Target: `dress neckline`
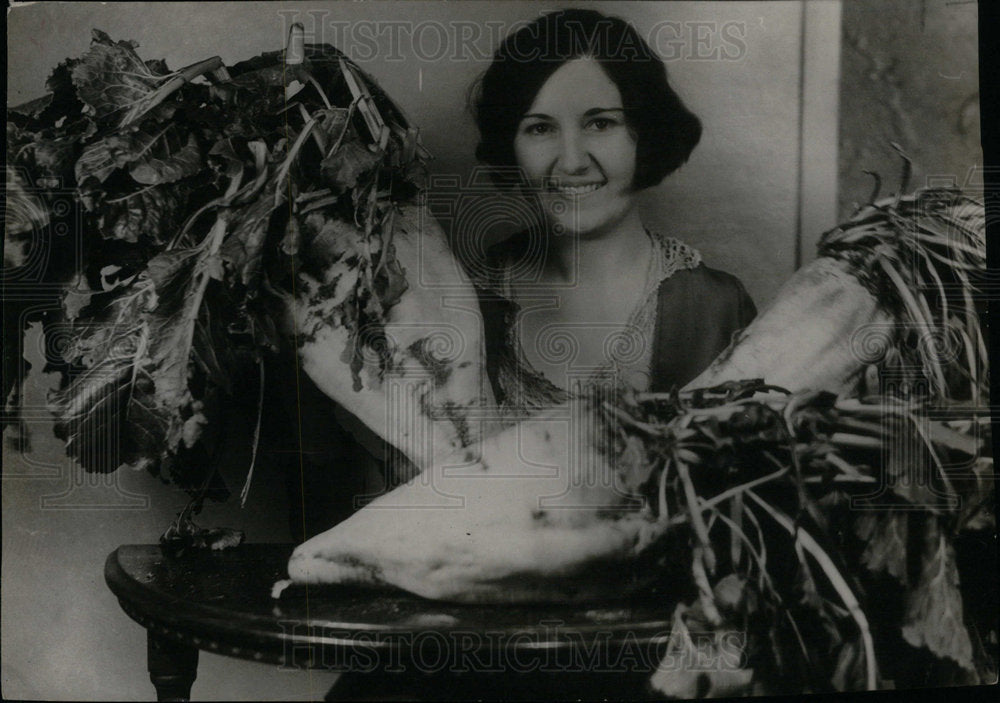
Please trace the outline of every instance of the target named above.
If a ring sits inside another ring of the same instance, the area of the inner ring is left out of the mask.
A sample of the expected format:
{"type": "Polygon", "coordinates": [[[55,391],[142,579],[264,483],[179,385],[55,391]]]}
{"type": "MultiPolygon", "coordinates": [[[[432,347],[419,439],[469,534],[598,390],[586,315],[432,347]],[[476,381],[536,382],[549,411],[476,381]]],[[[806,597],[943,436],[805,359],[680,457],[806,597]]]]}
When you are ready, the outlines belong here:
{"type": "MultiPolygon", "coordinates": [[[[497,275],[485,284],[496,294],[508,301],[509,305],[503,321],[504,329],[505,351],[509,356],[508,363],[500,365],[499,382],[504,392],[501,410],[504,415],[526,415],[535,409],[564,402],[575,394],[574,390],[560,387],[535,369],[525,354],[517,323],[522,309],[513,293],[511,277],[519,253],[516,241],[512,246],[502,246],[491,270],[497,275]]],[[[638,343],[643,346],[640,356],[630,355],[628,364],[622,364],[615,358],[606,361],[592,373],[587,383],[596,383],[611,376],[621,375],[627,370],[643,372],[648,376],[651,357],[651,344],[645,346],[642,340],[652,340],[655,331],[658,291],[662,282],[680,270],[694,269],[703,262],[699,251],[681,241],[646,228],[654,249],[648,268],[643,292],[625,324],[626,333],[638,335],[638,343]]],[[[626,336],[625,347],[635,349],[630,346],[626,336]]]]}

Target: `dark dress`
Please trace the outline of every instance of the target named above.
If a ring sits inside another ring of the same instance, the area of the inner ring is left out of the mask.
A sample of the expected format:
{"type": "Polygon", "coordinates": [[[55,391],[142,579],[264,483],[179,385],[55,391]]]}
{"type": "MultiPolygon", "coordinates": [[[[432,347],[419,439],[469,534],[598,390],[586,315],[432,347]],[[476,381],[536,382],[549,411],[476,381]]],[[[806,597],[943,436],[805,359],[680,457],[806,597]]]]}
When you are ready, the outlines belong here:
{"type": "Polygon", "coordinates": [[[756,315],[755,305],[738,279],[727,273],[702,265],[694,269],[680,271],[661,283],[658,293],[658,312],[654,342],[651,391],[665,391],[674,386],[683,386],[696,377],[728,346],[735,333],[747,326],[756,315]]]}
{"type": "MultiPolygon", "coordinates": [[[[660,237],[659,248],[669,260],[672,254],[685,259],[684,266],[671,267],[668,262],[656,290],[655,317],[650,335],[652,348],[649,360],[649,391],[664,392],[685,385],[705,369],[729,344],[734,334],[748,325],[756,315],[756,307],[740,281],[730,274],[705,266],[697,253],[675,240],[660,237]]],[[[485,270],[492,273],[477,279],[477,291],[484,320],[487,370],[497,403],[507,403],[510,383],[503,380],[515,376],[508,370],[519,366],[521,374],[534,372],[522,368],[527,362],[517,349],[518,343],[512,333],[519,306],[509,298],[499,273],[504,270],[505,262],[517,261],[526,246],[516,241],[512,243],[505,242],[490,249],[485,270]]]]}

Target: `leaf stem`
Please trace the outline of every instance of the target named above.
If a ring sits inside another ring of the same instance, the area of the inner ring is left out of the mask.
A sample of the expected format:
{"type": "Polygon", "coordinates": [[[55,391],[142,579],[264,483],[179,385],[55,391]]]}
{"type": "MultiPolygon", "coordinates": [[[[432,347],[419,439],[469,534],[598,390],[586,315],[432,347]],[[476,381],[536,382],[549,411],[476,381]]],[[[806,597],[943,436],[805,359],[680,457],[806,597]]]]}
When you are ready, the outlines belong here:
{"type": "Polygon", "coordinates": [[[315,118],[311,117],[298,135],[280,167],[279,168],[274,178],[275,184],[275,207],[279,206],[282,195],[282,186],[285,178],[302,145],[317,123],[315,118]]]}
{"type": "Polygon", "coordinates": [[[745,493],[763,509],[781,526],[793,536],[797,544],[807,551],[819,565],[838,594],[860,630],[865,652],[866,666],[866,690],[875,690],[877,686],[877,673],[873,642],[867,619],[850,587],[829,556],[808,532],[800,526],[796,527],[789,518],[756,495],[751,489],[745,493]]]}
{"type": "Polygon", "coordinates": [[[698,499],[688,469],[687,463],[674,456],[674,460],[682,483],[691,518],[693,528],[700,544],[703,549],[703,557],[708,571],[714,573],[715,567],[715,556],[711,546],[708,529],[704,521],[698,499]]]}
{"type": "Polygon", "coordinates": [[[139,103],[132,108],[120,125],[124,126],[136,122],[154,108],[160,104],[184,84],[207,72],[218,70],[224,64],[219,56],[215,56],[188,66],[180,71],[168,81],[148,95],[148,99],[139,103]]]}
{"type": "Polygon", "coordinates": [[[761,484],[772,481],[788,473],[789,467],[786,466],[774,472],[728,489],[710,499],[705,500],[701,500],[701,508],[706,509],[711,508],[728,499],[736,496],[761,484]]]}
{"type": "Polygon", "coordinates": [[[265,369],[263,359],[258,358],[259,378],[258,409],[255,429],[253,437],[251,460],[243,488],[240,495],[241,503],[241,508],[245,507],[254,471],[256,459],[258,451],[262,422],[264,399],[265,377],[265,369]]]}

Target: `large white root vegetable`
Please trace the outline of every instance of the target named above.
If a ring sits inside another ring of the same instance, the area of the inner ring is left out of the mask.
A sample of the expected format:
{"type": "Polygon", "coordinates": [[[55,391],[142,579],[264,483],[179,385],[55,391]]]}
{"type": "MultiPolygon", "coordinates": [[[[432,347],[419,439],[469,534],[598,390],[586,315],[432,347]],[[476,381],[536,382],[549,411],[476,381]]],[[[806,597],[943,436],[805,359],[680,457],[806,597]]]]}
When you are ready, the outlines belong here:
{"type": "MultiPolygon", "coordinates": [[[[579,453],[571,450],[567,427],[582,420],[583,407],[578,405],[576,422],[555,413],[520,423],[482,441],[478,457],[470,449],[432,466],[403,486],[379,498],[335,528],[299,546],[288,563],[293,581],[312,583],[392,584],[429,598],[471,602],[509,602],[605,598],[621,591],[621,580],[602,578],[601,569],[631,570],[639,536],[648,526],[637,514],[623,518],[621,508],[627,496],[612,485],[602,485],[603,474],[582,472],[580,463],[566,461],[579,453]],[[600,519],[605,512],[613,512],[622,519],[600,519]]],[[[607,467],[602,461],[593,467],[600,472],[607,467]]]]}
{"type": "Polygon", "coordinates": [[[767,310],[753,321],[711,365],[686,387],[691,388],[711,387],[726,381],[754,378],[764,378],[769,383],[792,391],[806,388],[850,395],[858,381],[858,374],[864,364],[864,356],[858,352],[872,332],[890,329],[894,319],[851,272],[850,263],[830,258],[820,258],[798,271],[784,284],[767,310]]]}
{"type": "MultiPolygon", "coordinates": [[[[460,601],[568,600],[621,595],[642,584],[635,567],[657,541],[659,528],[639,514],[619,482],[620,470],[601,448],[602,428],[582,403],[572,403],[525,421],[483,441],[478,453],[469,448],[430,464],[423,474],[375,501],[339,525],[297,547],[288,565],[292,580],[305,583],[348,583],[397,586],[427,597],[460,601]]],[[[899,299],[878,290],[869,278],[875,266],[889,268],[903,246],[886,250],[885,220],[901,216],[895,200],[885,217],[865,211],[857,225],[828,233],[827,252],[795,274],[770,305],[689,388],[701,388],[736,379],[760,378],[791,391],[816,388],[851,396],[863,369],[873,360],[858,348],[868,331],[905,328],[896,309],[899,299]],[[835,256],[837,246],[853,245],[853,256],[835,256]]],[[[981,219],[965,220],[972,244],[948,237],[928,244],[927,256],[941,255],[930,245],[968,250],[983,259],[984,240],[981,219]]],[[[980,339],[975,310],[952,303],[949,313],[937,319],[944,328],[961,328],[967,340],[980,339]]],[[[939,279],[950,272],[961,280],[970,262],[946,257],[939,279]]],[[[960,199],[941,217],[951,217],[969,202],[960,199]]],[[[912,290],[900,290],[904,310],[914,298],[912,290]]],[[[957,288],[959,300],[969,301],[968,286],[957,288]]],[[[940,367],[936,358],[929,361],[928,375],[940,367]]],[[[976,391],[976,369],[967,370],[976,391]]],[[[954,361],[960,369],[966,363],[961,355],[954,361]]],[[[930,303],[913,303],[930,312],[930,303]]]]}
{"type": "Polygon", "coordinates": [[[360,231],[346,226],[319,233],[310,245],[310,256],[333,262],[323,271],[323,281],[301,274],[302,288],[290,302],[288,331],[297,338],[304,371],[319,388],[379,436],[403,452],[419,469],[475,441],[482,430],[479,422],[473,419],[478,409],[493,407],[492,392],[484,374],[484,353],[482,324],[473,287],[451,256],[444,234],[435,220],[422,206],[411,204],[401,206],[392,218],[391,245],[406,277],[406,288],[387,313],[384,327],[361,330],[362,387],[358,388],[343,356],[345,349],[352,349],[348,329],[337,321],[335,310],[357,281],[359,271],[350,264],[350,249],[364,245],[360,231]],[[380,372],[379,362],[388,355],[391,359],[384,374],[380,372]]]}

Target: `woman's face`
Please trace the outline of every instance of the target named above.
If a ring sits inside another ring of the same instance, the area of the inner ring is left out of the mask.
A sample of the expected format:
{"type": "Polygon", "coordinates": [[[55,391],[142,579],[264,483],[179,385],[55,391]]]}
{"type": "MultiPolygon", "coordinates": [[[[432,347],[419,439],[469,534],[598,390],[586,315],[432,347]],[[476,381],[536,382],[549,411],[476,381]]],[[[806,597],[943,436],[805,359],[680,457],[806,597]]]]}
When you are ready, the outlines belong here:
{"type": "Polygon", "coordinates": [[[633,207],[632,186],[636,162],[636,142],[626,122],[620,92],[596,61],[590,58],[581,58],[564,63],[543,85],[527,113],[519,123],[513,146],[518,165],[525,171],[533,187],[537,189],[545,212],[556,233],[597,236],[614,227],[633,207]]]}

